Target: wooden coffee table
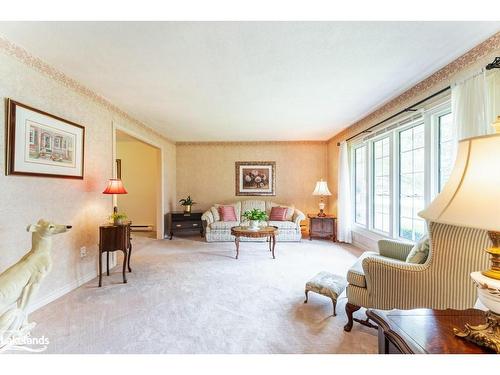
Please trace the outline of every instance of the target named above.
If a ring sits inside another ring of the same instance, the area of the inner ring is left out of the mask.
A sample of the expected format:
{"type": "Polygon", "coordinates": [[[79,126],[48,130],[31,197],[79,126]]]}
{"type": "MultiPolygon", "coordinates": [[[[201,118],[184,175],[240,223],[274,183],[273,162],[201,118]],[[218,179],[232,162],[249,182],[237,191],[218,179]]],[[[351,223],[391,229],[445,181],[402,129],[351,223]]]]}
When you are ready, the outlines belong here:
{"type": "Polygon", "coordinates": [[[267,237],[269,244],[269,250],[272,254],[273,259],[275,259],[275,252],[276,236],[278,233],[278,227],[274,226],[270,226],[262,227],[258,230],[252,230],[248,227],[242,226],[236,226],[231,228],[231,234],[235,236],[236,252],[236,259],[238,259],[239,253],[239,249],[240,237],[256,238],[260,238],[267,237]]]}

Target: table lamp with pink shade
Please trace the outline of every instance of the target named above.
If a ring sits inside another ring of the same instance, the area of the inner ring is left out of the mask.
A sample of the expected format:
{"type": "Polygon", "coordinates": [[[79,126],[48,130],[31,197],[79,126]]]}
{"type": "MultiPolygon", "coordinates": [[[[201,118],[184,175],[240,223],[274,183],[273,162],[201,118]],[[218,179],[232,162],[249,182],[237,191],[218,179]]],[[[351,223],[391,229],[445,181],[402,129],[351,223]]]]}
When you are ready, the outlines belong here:
{"type": "MultiPolygon", "coordinates": [[[[128,193],[125,188],[121,179],[117,179],[111,178],[113,179],[109,179],[108,184],[106,188],[103,192],[103,194],[113,194],[113,202],[116,202],[116,195],[119,194],[126,194],[128,193]]],[[[114,214],[118,213],[118,209],[116,205],[114,205],[114,214]]]]}

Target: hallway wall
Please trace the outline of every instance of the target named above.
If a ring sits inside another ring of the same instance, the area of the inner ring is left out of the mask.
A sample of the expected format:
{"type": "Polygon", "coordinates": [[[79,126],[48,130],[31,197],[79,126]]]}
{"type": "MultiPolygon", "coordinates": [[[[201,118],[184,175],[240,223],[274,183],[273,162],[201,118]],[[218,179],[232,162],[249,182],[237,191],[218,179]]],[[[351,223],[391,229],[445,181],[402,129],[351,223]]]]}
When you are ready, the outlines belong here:
{"type": "Polygon", "coordinates": [[[117,159],[121,159],[122,173],[122,180],[128,194],[117,196],[119,211],[127,214],[129,220],[131,220],[133,225],[151,225],[156,229],[157,210],[160,204],[159,194],[160,194],[159,188],[160,170],[161,164],[160,159],[161,155],[159,149],[117,130],[116,149],[117,159]]]}

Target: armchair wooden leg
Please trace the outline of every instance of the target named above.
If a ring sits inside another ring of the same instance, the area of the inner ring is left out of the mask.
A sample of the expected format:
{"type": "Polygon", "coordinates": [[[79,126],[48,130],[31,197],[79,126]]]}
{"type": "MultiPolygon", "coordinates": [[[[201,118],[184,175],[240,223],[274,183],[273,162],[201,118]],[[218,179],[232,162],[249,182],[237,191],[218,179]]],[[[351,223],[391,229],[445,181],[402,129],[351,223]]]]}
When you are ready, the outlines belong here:
{"type": "Polygon", "coordinates": [[[378,326],[375,325],[371,323],[369,317],[365,320],[358,319],[353,317],[353,313],[359,310],[362,307],[348,303],[347,303],[345,308],[348,321],[346,325],[344,327],[344,331],[349,332],[351,331],[354,321],[359,323],[370,328],[378,329],[378,326]]]}
{"type": "Polygon", "coordinates": [[[352,327],[354,322],[353,313],[361,308],[362,307],[358,306],[352,304],[348,302],[345,307],[345,309],[348,320],[347,324],[344,327],[344,331],[349,332],[351,331],[352,327]]]}

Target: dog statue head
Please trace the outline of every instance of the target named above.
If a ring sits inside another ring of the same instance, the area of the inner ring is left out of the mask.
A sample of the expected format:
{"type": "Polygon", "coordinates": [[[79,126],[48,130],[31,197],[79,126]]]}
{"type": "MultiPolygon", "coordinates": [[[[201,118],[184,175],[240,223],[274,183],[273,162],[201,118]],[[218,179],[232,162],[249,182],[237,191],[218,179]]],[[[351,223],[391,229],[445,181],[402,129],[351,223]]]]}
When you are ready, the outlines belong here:
{"type": "Polygon", "coordinates": [[[51,222],[47,221],[41,218],[36,224],[32,224],[27,227],[27,231],[30,232],[36,233],[42,237],[50,237],[53,235],[65,232],[73,227],[69,225],[65,225],[55,224],[51,222]]]}

